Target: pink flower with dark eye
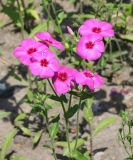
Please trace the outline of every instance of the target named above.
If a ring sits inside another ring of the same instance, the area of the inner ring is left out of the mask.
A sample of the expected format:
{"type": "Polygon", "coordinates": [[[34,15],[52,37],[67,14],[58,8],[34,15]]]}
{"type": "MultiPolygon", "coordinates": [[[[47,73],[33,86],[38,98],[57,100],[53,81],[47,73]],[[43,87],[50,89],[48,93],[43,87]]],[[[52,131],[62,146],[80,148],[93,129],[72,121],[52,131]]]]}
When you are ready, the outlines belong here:
{"type": "Polygon", "coordinates": [[[89,35],[85,36],[81,37],[81,38],[78,43],[77,46],[77,54],[82,58],[88,60],[96,60],[100,58],[102,54],[105,50],[103,40],[102,42],[102,37],[97,35],[89,35]]]}
{"type": "Polygon", "coordinates": [[[36,41],[35,40],[34,38],[31,38],[23,40],[21,44],[16,48],[15,49],[13,53],[15,57],[19,58],[22,63],[26,65],[29,65],[31,63],[33,54],[38,51],[42,50],[42,45],[44,50],[44,48],[47,49],[48,49],[48,47],[43,45],[43,44],[36,41]]]}
{"type": "Polygon", "coordinates": [[[32,74],[38,76],[42,78],[50,78],[54,76],[55,72],[57,72],[59,67],[59,63],[57,59],[56,60],[52,53],[50,52],[51,53],[47,52],[46,53],[41,51],[42,52],[36,52],[33,56],[34,61],[31,64],[30,62],[29,68],[32,74]]]}
{"type": "Polygon", "coordinates": [[[42,42],[48,46],[52,46],[62,51],[64,51],[65,48],[64,47],[62,43],[56,40],[47,32],[38,32],[37,34],[36,32],[36,37],[38,37],[42,42]]]}
{"type": "Polygon", "coordinates": [[[68,92],[71,88],[72,86],[73,88],[73,83],[76,71],[75,69],[64,66],[60,66],[59,70],[55,75],[53,78],[53,82],[55,90],[57,93],[57,94],[61,95],[59,94],[64,94],[68,92]]]}
{"type": "Polygon", "coordinates": [[[92,34],[99,35],[103,37],[112,37],[114,36],[114,32],[113,28],[111,24],[107,22],[98,20],[99,19],[89,19],[88,21],[87,19],[79,29],[79,33],[83,36],[85,35],[92,34]]]}
{"type": "Polygon", "coordinates": [[[92,73],[92,72],[88,70],[85,70],[81,72],[77,72],[76,76],[75,74],[75,79],[76,83],[84,86],[85,85],[89,87],[90,89],[90,90],[94,91],[101,87],[104,83],[104,81],[103,77],[100,76],[100,75],[92,73]]]}

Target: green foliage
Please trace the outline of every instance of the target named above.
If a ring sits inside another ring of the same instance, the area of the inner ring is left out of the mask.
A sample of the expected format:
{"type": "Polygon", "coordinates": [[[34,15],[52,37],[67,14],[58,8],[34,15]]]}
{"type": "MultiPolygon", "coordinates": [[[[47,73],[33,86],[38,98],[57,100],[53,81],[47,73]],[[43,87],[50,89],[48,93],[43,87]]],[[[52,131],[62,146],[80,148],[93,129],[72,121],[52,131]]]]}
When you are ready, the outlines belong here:
{"type": "Polygon", "coordinates": [[[89,123],[91,123],[91,122],[93,119],[93,114],[92,107],[93,101],[93,97],[91,97],[91,98],[86,100],[84,108],[84,116],[85,120],[89,123]]]}
{"type": "Polygon", "coordinates": [[[50,135],[54,140],[59,130],[59,126],[58,122],[56,123],[52,123],[50,126],[50,135]]]}
{"type": "MultiPolygon", "coordinates": [[[[69,153],[68,143],[65,141],[60,141],[55,143],[57,144],[55,145],[60,146],[64,148],[64,153],[63,151],[64,155],[65,155],[69,157],[70,156],[69,153]]],[[[83,145],[84,145],[84,141],[81,137],[79,140],[78,138],[76,149],[77,149],[83,145]]],[[[74,140],[70,143],[71,149],[73,151],[74,151],[76,140],[74,140]]],[[[72,158],[75,158],[76,154],[72,156],[75,156],[72,158]]]]}
{"type": "Polygon", "coordinates": [[[66,115],[65,115],[67,119],[68,119],[74,116],[75,114],[78,110],[80,106],[77,104],[76,104],[72,107],[70,107],[66,113],[66,115]]]}
{"type": "MultiPolygon", "coordinates": [[[[47,22],[44,22],[38,25],[34,28],[32,29],[30,35],[29,33],[29,37],[34,37],[35,33],[43,31],[47,31],[48,27],[47,29],[47,22]]],[[[48,23],[53,24],[51,22],[48,23]]]]}
{"type": "Polygon", "coordinates": [[[40,21],[38,20],[40,20],[40,16],[36,10],[34,6],[34,1],[31,0],[27,3],[29,4],[24,4],[26,3],[22,0],[16,0],[18,1],[13,0],[9,1],[11,0],[6,0],[5,3],[2,3],[2,8],[1,12],[2,12],[8,16],[14,24],[15,26],[19,28],[24,27],[23,25],[25,24],[25,29],[28,30],[33,26],[29,26],[29,24],[34,20],[40,21]]]}
{"type": "Polygon", "coordinates": [[[116,123],[116,118],[114,117],[111,117],[107,118],[101,121],[98,125],[94,130],[93,132],[93,136],[95,136],[101,131],[106,128],[110,125],[114,123],[115,121],[116,123]]]}
{"type": "Polygon", "coordinates": [[[0,119],[8,117],[11,113],[11,112],[0,111],[0,119]]]}
{"type": "Polygon", "coordinates": [[[35,145],[38,143],[42,135],[43,131],[41,130],[37,132],[36,132],[34,136],[33,143],[35,145]]]}
{"type": "Polygon", "coordinates": [[[20,156],[13,156],[12,155],[11,160],[29,160],[27,158],[20,156]]]}
{"type": "Polygon", "coordinates": [[[133,126],[133,119],[132,115],[133,111],[131,110],[132,111],[124,110],[126,111],[122,111],[121,114],[122,120],[121,127],[119,129],[119,139],[122,143],[125,150],[127,154],[128,155],[127,160],[132,160],[133,158],[133,136],[132,132],[133,126]]]}
{"type": "Polygon", "coordinates": [[[0,160],[5,160],[6,155],[9,153],[11,147],[14,137],[17,133],[19,131],[17,129],[13,129],[7,136],[2,145],[2,147],[0,153],[0,160]]]}

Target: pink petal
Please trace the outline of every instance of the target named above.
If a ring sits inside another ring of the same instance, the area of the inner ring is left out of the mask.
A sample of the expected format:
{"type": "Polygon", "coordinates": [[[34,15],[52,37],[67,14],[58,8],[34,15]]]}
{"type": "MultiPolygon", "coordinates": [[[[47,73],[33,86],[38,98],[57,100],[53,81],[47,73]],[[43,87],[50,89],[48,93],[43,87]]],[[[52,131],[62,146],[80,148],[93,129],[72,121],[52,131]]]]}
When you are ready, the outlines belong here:
{"type": "Polygon", "coordinates": [[[30,70],[32,74],[38,76],[40,73],[42,68],[41,67],[39,63],[31,63],[29,67],[30,70]]]}
{"type": "Polygon", "coordinates": [[[105,52],[104,42],[102,41],[100,41],[96,43],[94,47],[94,49],[95,49],[100,52],[105,52]]]}
{"type": "Polygon", "coordinates": [[[50,68],[55,72],[57,72],[59,69],[59,64],[58,60],[54,59],[52,59],[49,65],[50,68]]]}
{"type": "Polygon", "coordinates": [[[31,57],[29,56],[24,56],[26,55],[20,57],[20,59],[21,63],[25,65],[29,65],[31,62],[31,57]]]}
{"type": "Polygon", "coordinates": [[[56,48],[62,50],[60,51],[64,51],[65,48],[64,47],[62,43],[56,40],[47,32],[38,32],[37,34],[36,32],[36,37],[37,37],[41,40],[45,42],[47,40],[51,41],[52,43],[50,45],[55,47],[56,48]]]}
{"type": "Polygon", "coordinates": [[[84,85],[86,81],[86,78],[84,74],[80,72],[78,72],[75,76],[75,80],[77,84],[84,85]]]}
{"type": "Polygon", "coordinates": [[[95,74],[94,79],[93,77],[95,89],[99,88],[104,85],[104,81],[105,82],[104,78],[97,74],[95,74]]]}
{"type": "Polygon", "coordinates": [[[86,81],[86,85],[90,88],[90,90],[94,91],[94,81],[90,78],[89,77],[86,81]]]}
{"type": "Polygon", "coordinates": [[[67,84],[57,79],[54,83],[54,86],[55,90],[57,93],[57,94],[61,95],[59,94],[64,94],[68,92],[70,88],[69,88],[67,84]]]}
{"type": "Polygon", "coordinates": [[[41,71],[39,75],[41,78],[52,78],[54,75],[54,71],[48,67],[42,67],[41,71]]]}

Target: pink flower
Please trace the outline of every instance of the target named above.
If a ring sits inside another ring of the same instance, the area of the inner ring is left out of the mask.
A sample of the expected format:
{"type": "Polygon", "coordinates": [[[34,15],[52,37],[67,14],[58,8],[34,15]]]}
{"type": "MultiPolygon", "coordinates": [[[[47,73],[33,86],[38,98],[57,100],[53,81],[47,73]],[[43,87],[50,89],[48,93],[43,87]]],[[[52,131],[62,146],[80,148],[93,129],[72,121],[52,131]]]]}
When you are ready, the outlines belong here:
{"type": "Polygon", "coordinates": [[[59,70],[55,75],[53,78],[53,82],[55,90],[57,93],[57,94],[61,95],[59,94],[64,94],[68,92],[71,88],[72,86],[73,88],[74,82],[73,84],[74,78],[76,71],[75,69],[64,66],[60,66],[59,70]]]}
{"type": "Polygon", "coordinates": [[[102,42],[102,37],[97,35],[89,35],[85,36],[81,37],[81,38],[78,43],[77,48],[77,54],[82,58],[88,60],[96,60],[100,58],[102,54],[105,50],[103,40],[102,42]]]}
{"type": "Polygon", "coordinates": [[[90,34],[101,35],[103,37],[113,37],[114,35],[114,31],[111,24],[107,22],[98,20],[99,19],[89,19],[88,21],[87,19],[79,29],[79,31],[82,36],[90,34]]]}
{"type": "Polygon", "coordinates": [[[42,42],[48,46],[52,46],[56,48],[62,50],[60,51],[64,51],[65,48],[64,47],[62,43],[56,40],[47,32],[38,32],[37,34],[36,32],[36,37],[38,37],[42,42]]]}
{"type": "Polygon", "coordinates": [[[31,64],[30,62],[29,68],[32,74],[38,76],[42,78],[50,78],[54,76],[55,72],[57,72],[59,67],[59,63],[57,59],[56,60],[53,54],[50,53],[52,52],[36,52],[33,56],[34,61],[31,64]]]}
{"type": "Polygon", "coordinates": [[[13,53],[15,57],[20,58],[20,60],[23,64],[28,65],[31,63],[32,57],[34,53],[40,50],[42,50],[42,45],[44,50],[45,47],[45,49],[47,48],[48,50],[48,47],[43,45],[43,44],[36,41],[35,40],[34,38],[31,38],[23,40],[21,44],[16,48],[15,49],[13,53]]]}
{"type": "Polygon", "coordinates": [[[104,78],[97,74],[95,74],[88,70],[85,70],[81,72],[77,72],[77,74],[75,76],[75,80],[77,84],[83,85],[87,85],[90,89],[90,90],[94,91],[99,88],[104,84],[104,78]]]}

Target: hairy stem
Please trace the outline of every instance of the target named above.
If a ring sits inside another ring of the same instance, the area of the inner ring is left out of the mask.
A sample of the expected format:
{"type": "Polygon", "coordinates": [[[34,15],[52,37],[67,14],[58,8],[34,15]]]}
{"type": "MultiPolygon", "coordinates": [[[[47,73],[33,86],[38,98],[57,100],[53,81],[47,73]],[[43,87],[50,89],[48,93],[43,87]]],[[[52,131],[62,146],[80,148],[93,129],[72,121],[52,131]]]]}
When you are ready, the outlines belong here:
{"type": "MultiPolygon", "coordinates": [[[[65,124],[66,136],[68,144],[69,154],[71,158],[71,149],[69,135],[69,126],[68,119],[66,117],[66,112],[65,107],[63,101],[61,101],[61,105],[62,107],[65,120],[65,124]]],[[[48,82],[51,88],[57,97],[59,97],[54,89],[52,84],[51,83],[49,79],[48,78],[48,82]]]]}
{"type": "Polygon", "coordinates": [[[19,14],[21,26],[21,34],[23,40],[24,37],[24,23],[23,12],[21,8],[21,6],[19,0],[17,0],[17,5],[19,10],[19,14]]]}
{"type": "Polygon", "coordinates": [[[48,114],[46,110],[45,109],[46,115],[45,113],[46,125],[48,132],[48,133],[50,140],[52,148],[54,159],[57,160],[56,154],[55,151],[55,144],[54,140],[51,136],[49,127],[49,123],[48,114]]]}
{"type": "Polygon", "coordinates": [[[81,103],[81,99],[80,97],[79,103],[79,107],[77,112],[76,125],[76,139],[74,148],[74,152],[76,150],[78,141],[79,131],[79,114],[81,103]]]}
{"type": "Polygon", "coordinates": [[[92,131],[92,127],[91,123],[89,123],[90,133],[90,160],[93,160],[93,142],[92,131]]]}

